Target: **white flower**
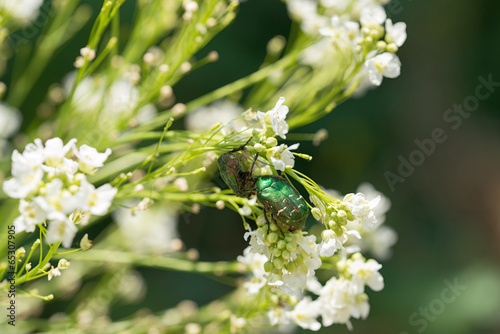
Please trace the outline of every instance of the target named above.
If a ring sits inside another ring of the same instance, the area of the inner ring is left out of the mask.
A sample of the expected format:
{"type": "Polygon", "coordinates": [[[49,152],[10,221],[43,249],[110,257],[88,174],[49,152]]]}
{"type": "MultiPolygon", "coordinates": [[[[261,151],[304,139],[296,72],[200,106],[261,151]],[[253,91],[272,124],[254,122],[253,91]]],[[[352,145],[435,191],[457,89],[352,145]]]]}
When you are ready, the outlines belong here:
{"type": "Polygon", "coordinates": [[[328,18],[324,16],[318,14],[317,2],[314,0],[288,0],[287,3],[287,7],[290,14],[293,19],[301,22],[301,29],[304,33],[309,35],[313,35],[317,34],[318,29],[326,25],[328,21],[328,18]]]}
{"type": "Polygon", "coordinates": [[[11,16],[21,24],[25,25],[34,20],[38,16],[39,10],[44,0],[2,0],[0,3],[0,12],[3,8],[7,12],[7,16],[11,16]]]}
{"type": "Polygon", "coordinates": [[[24,231],[29,232],[33,232],[38,224],[42,223],[46,219],[47,215],[46,211],[35,201],[29,202],[21,199],[19,206],[19,212],[22,214],[14,220],[15,232],[18,233],[24,231]]]}
{"type": "Polygon", "coordinates": [[[268,318],[271,325],[272,326],[276,326],[281,327],[286,326],[290,324],[290,320],[288,312],[286,312],[283,308],[279,307],[278,308],[274,308],[268,311],[268,318]]]}
{"type": "Polygon", "coordinates": [[[387,17],[386,13],[383,7],[378,5],[374,6],[372,6],[363,8],[361,11],[360,21],[363,26],[378,25],[382,25],[385,21],[387,17]]]}
{"type": "Polygon", "coordinates": [[[84,144],[78,149],[75,147],[73,147],[73,151],[79,161],[79,167],[81,171],[87,174],[92,174],[98,168],[103,166],[106,160],[112,152],[108,147],[104,153],[100,153],[94,148],[84,144]]]}
{"type": "Polygon", "coordinates": [[[379,227],[386,219],[386,214],[389,210],[391,206],[391,202],[389,198],[388,198],[382,193],[375,189],[373,185],[365,182],[359,185],[356,191],[359,193],[362,193],[367,201],[377,200],[379,197],[379,202],[373,209],[374,212],[377,218],[377,222],[379,227]]]}
{"type": "Polygon", "coordinates": [[[286,167],[293,168],[295,160],[291,150],[295,150],[299,147],[298,143],[289,147],[284,144],[270,148],[267,152],[267,158],[271,160],[271,162],[277,170],[284,171],[286,167]]]}
{"type": "Polygon", "coordinates": [[[370,252],[372,253],[374,257],[380,260],[387,260],[392,254],[391,247],[397,242],[398,236],[396,232],[391,228],[387,226],[379,226],[376,230],[369,234],[363,237],[363,240],[370,252]]]}
{"type": "Polygon", "coordinates": [[[117,192],[117,189],[113,187],[109,184],[105,184],[96,189],[96,188],[85,179],[81,181],[80,189],[76,195],[80,202],[80,209],[87,211],[89,211],[93,214],[101,216],[106,214],[108,210],[112,203],[113,199],[117,192]]]}
{"type": "Polygon", "coordinates": [[[290,318],[299,326],[304,329],[309,329],[313,331],[317,331],[321,328],[321,324],[315,319],[319,316],[321,305],[316,301],[312,301],[310,297],[305,297],[298,303],[290,313],[290,318]]]}
{"type": "Polygon", "coordinates": [[[365,262],[361,259],[355,259],[349,266],[348,272],[353,276],[352,281],[363,286],[368,285],[371,289],[375,291],[379,291],[383,289],[384,283],[382,275],[378,271],[383,267],[378,262],[372,259],[365,262]]]}
{"type": "Polygon", "coordinates": [[[398,57],[392,53],[386,52],[373,57],[368,59],[365,63],[365,67],[368,72],[368,77],[371,83],[378,86],[382,83],[383,77],[391,78],[395,78],[400,75],[401,67],[401,63],[398,57]]]}
{"type": "Polygon", "coordinates": [[[48,225],[47,234],[47,241],[51,244],[58,242],[62,242],[63,247],[70,248],[75,235],[77,231],[77,228],[71,220],[64,214],[60,212],[51,212],[48,216],[49,221],[48,225]]]}
{"type": "Polygon", "coordinates": [[[35,202],[47,212],[51,212],[56,211],[68,214],[74,211],[79,205],[79,201],[77,197],[72,195],[68,190],[64,189],[64,185],[62,180],[57,178],[46,184],[45,189],[45,195],[34,198],[33,201],[35,202]]]}
{"type": "Polygon", "coordinates": [[[361,222],[362,226],[365,231],[370,231],[374,230],[377,226],[377,218],[374,210],[380,201],[381,197],[379,196],[369,201],[366,200],[364,194],[361,193],[353,194],[352,193],[345,196],[342,203],[346,205],[354,216],[357,219],[361,222]]]}
{"type": "Polygon", "coordinates": [[[319,246],[319,252],[320,256],[325,257],[329,257],[335,254],[337,250],[343,248],[343,244],[348,240],[348,236],[345,234],[340,235],[342,236],[337,236],[334,231],[330,230],[324,230],[322,233],[322,238],[323,240],[319,246]]]}
{"type": "Polygon", "coordinates": [[[208,106],[197,109],[187,115],[185,119],[185,125],[186,129],[197,132],[204,132],[211,129],[214,126],[219,123],[228,123],[242,115],[243,108],[237,104],[228,100],[219,100],[208,106]]]}
{"type": "Polygon", "coordinates": [[[259,229],[250,232],[246,232],[244,235],[244,239],[248,241],[248,237],[250,237],[250,239],[249,243],[251,247],[251,252],[264,255],[268,258],[270,258],[271,254],[269,249],[266,245],[265,241],[264,241],[267,235],[267,232],[260,228],[257,228],[259,229]]]}
{"type": "Polygon", "coordinates": [[[393,43],[397,45],[395,46],[401,47],[404,43],[405,42],[407,37],[406,28],[406,23],[402,22],[399,22],[393,25],[392,21],[391,19],[387,19],[386,24],[386,34],[385,38],[387,43],[393,43]]]}
{"type": "MultiPolygon", "coordinates": [[[[72,139],[65,145],[59,137],[48,139],[45,143],[45,147],[43,152],[44,156],[45,165],[52,167],[59,167],[63,165],[66,154],[70,151],[77,139],[72,139]]],[[[35,144],[41,146],[42,144],[40,139],[35,139],[35,144]]]]}
{"type": "Polygon", "coordinates": [[[338,45],[347,45],[355,50],[357,45],[355,42],[356,38],[360,36],[360,27],[358,22],[350,21],[343,21],[336,15],[331,18],[329,27],[320,28],[319,33],[322,35],[328,37],[330,41],[338,45]]]}
{"type": "Polygon", "coordinates": [[[120,208],[113,213],[113,217],[119,227],[121,234],[125,237],[123,238],[124,243],[129,249],[143,253],[150,254],[161,254],[178,250],[176,246],[179,236],[177,230],[177,217],[175,211],[167,206],[161,205],[154,205],[143,211],[135,211],[133,216],[130,210],[120,208]]]}
{"type": "MultiPolygon", "coordinates": [[[[8,180],[3,183],[3,191],[10,197],[19,199],[27,197],[35,192],[38,188],[43,177],[44,173],[40,168],[34,169],[27,165],[15,164],[13,161],[12,173],[14,177],[8,180]]],[[[18,152],[14,150],[13,156],[18,152]]]]}
{"type": "Polygon", "coordinates": [[[280,97],[274,108],[265,113],[257,112],[257,116],[259,120],[263,121],[267,124],[270,125],[275,134],[279,136],[284,139],[286,139],[286,134],[288,133],[289,127],[285,120],[289,109],[287,106],[283,105],[285,99],[284,97],[280,97]]]}
{"type": "Polygon", "coordinates": [[[321,291],[320,295],[316,301],[320,304],[320,313],[322,317],[323,326],[327,327],[335,323],[346,324],[349,329],[353,329],[349,318],[367,318],[369,311],[369,306],[366,295],[360,287],[359,284],[355,284],[348,280],[343,279],[339,280],[335,277],[332,277],[325,285],[321,291]]]}
{"type": "Polygon", "coordinates": [[[247,247],[243,252],[243,256],[238,256],[236,261],[246,264],[248,268],[252,271],[252,275],[243,285],[248,295],[249,294],[254,294],[258,293],[261,288],[266,285],[266,273],[264,269],[264,264],[269,260],[265,255],[251,252],[251,247],[247,247]]]}
{"type": "Polygon", "coordinates": [[[58,267],[54,268],[53,265],[50,270],[48,272],[48,278],[49,282],[53,277],[55,277],[61,276],[61,273],[58,267]]]}

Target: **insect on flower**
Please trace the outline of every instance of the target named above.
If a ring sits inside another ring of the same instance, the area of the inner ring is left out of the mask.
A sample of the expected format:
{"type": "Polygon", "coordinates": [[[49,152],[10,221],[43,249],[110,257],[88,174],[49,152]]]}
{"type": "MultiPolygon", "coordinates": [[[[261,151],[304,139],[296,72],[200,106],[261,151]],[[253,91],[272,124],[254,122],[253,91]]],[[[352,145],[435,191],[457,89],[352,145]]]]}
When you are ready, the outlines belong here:
{"type": "Polygon", "coordinates": [[[287,180],[283,176],[272,175],[253,177],[252,174],[253,167],[258,156],[256,155],[250,168],[245,167],[245,161],[249,158],[249,153],[244,150],[246,144],[232,151],[224,153],[218,158],[218,164],[221,176],[224,181],[228,186],[237,196],[250,198],[256,195],[258,201],[264,208],[265,214],[270,213],[274,221],[282,231],[288,230],[292,232],[303,229],[309,213],[308,205],[303,198],[287,180]]]}

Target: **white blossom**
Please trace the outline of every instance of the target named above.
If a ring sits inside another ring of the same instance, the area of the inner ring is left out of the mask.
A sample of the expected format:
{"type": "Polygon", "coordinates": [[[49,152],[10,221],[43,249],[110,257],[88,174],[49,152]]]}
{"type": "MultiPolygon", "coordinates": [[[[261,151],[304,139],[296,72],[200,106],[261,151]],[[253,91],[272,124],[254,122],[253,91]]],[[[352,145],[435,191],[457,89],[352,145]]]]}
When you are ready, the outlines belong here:
{"type": "Polygon", "coordinates": [[[44,174],[41,168],[34,169],[28,165],[22,165],[14,162],[14,155],[18,154],[18,152],[14,150],[13,156],[12,173],[14,177],[8,180],[3,183],[3,191],[9,196],[13,198],[20,199],[25,198],[34,193],[38,188],[42,179],[44,174]]]}
{"type": "Polygon", "coordinates": [[[381,197],[379,196],[369,201],[366,200],[364,194],[360,193],[354,194],[351,193],[344,196],[342,203],[346,205],[349,209],[355,218],[358,219],[362,226],[365,231],[371,231],[375,229],[377,225],[377,218],[374,210],[380,201],[381,197]]]}
{"type": "Polygon", "coordinates": [[[46,211],[35,201],[29,202],[21,199],[19,206],[19,212],[22,214],[14,220],[15,232],[18,233],[24,231],[29,232],[33,232],[38,224],[42,223],[46,219],[47,215],[46,211]]]}
{"type": "Polygon", "coordinates": [[[41,207],[48,213],[57,211],[65,214],[69,214],[73,212],[80,205],[79,200],[76,196],[72,195],[68,190],[64,189],[64,185],[61,179],[56,178],[49,183],[45,184],[45,195],[34,198],[33,201],[37,203],[41,207]]]}
{"type": "Polygon", "coordinates": [[[51,212],[48,216],[49,221],[48,226],[46,237],[47,237],[47,241],[51,244],[58,242],[62,242],[63,247],[67,248],[71,247],[72,242],[77,231],[77,228],[71,220],[64,214],[60,212],[51,212]]]}
{"type": "Polygon", "coordinates": [[[109,184],[105,184],[96,189],[94,186],[84,179],[81,181],[80,190],[76,195],[80,201],[80,209],[91,212],[92,214],[101,216],[106,214],[108,210],[112,203],[113,199],[117,192],[117,189],[113,187],[109,184]]]}
{"type": "Polygon", "coordinates": [[[363,236],[363,242],[366,246],[360,250],[368,249],[372,253],[374,257],[380,260],[387,260],[392,254],[391,247],[397,242],[398,236],[396,232],[390,227],[384,225],[379,227],[371,233],[363,236]]]}
{"type": "Polygon", "coordinates": [[[85,173],[90,174],[94,172],[98,168],[103,166],[105,162],[112,152],[110,148],[107,148],[104,153],[100,153],[94,148],[84,144],[78,149],[75,147],[73,147],[73,152],[79,161],[78,165],[81,171],[85,173]]]}
{"type": "Polygon", "coordinates": [[[346,231],[339,236],[337,236],[335,232],[331,230],[324,230],[322,233],[322,237],[323,241],[318,246],[320,256],[329,257],[333,255],[340,249],[344,249],[344,244],[348,241],[350,236],[353,236],[359,239],[361,239],[360,233],[354,230],[350,231],[346,231]]]}
{"type": "Polygon", "coordinates": [[[365,62],[365,67],[367,70],[369,79],[372,84],[378,86],[382,83],[383,77],[391,78],[395,78],[399,76],[401,71],[401,63],[398,57],[392,53],[386,52],[370,58],[365,62]]]}
{"type": "Polygon", "coordinates": [[[291,151],[296,149],[299,147],[299,143],[289,146],[283,144],[270,148],[267,152],[267,157],[271,162],[274,166],[276,170],[284,171],[288,167],[293,169],[295,161],[293,154],[291,151]]]}
{"type": "Polygon", "coordinates": [[[289,131],[289,127],[285,119],[290,109],[286,106],[282,104],[286,101],[284,97],[280,97],[274,108],[265,113],[261,112],[257,112],[257,116],[259,120],[265,122],[266,125],[270,125],[275,135],[279,136],[284,139],[286,139],[286,135],[289,131]]]}
{"type": "Polygon", "coordinates": [[[49,270],[47,274],[48,274],[48,278],[49,282],[53,277],[55,277],[61,276],[61,273],[58,267],[54,268],[53,265],[50,270],[49,270]]]}
{"type": "Polygon", "coordinates": [[[320,304],[320,313],[322,317],[323,326],[329,326],[335,323],[340,324],[346,324],[349,329],[353,329],[350,320],[351,317],[356,318],[361,318],[365,319],[368,315],[369,311],[369,305],[367,301],[367,297],[360,285],[352,283],[350,280],[333,278],[329,279],[321,291],[320,295],[316,301],[320,304]]]}
{"type": "Polygon", "coordinates": [[[278,307],[272,309],[268,311],[268,318],[271,325],[271,326],[275,326],[282,327],[290,325],[290,321],[289,314],[284,308],[278,307]]]}
{"type": "MultiPolygon", "coordinates": [[[[64,159],[67,154],[71,149],[76,141],[76,139],[72,139],[65,145],[59,137],[49,139],[45,142],[45,146],[43,151],[44,157],[44,162],[46,166],[53,167],[58,167],[63,165],[64,159]]],[[[35,144],[41,146],[42,144],[40,139],[35,139],[35,144]]]]}
{"type": "Polygon", "coordinates": [[[387,19],[385,24],[386,28],[386,34],[385,38],[387,43],[394,43],[396,46],[401,47],[404,43],[405,42],[407,37],[406,28],[406,23],[402,22],[399,22],[395,24],[393,24],[391,19],[387,19]]]}
{"type": "Polygon", "coordinates": [[[305,297],[298,303],[290,313],[290,318],[299,326],[304,329],[309,329],[313,331],[318,331],[321,327],[321,323],[318,322],[316,318],[317,318],[320,312],[321,305],[316,301],[312,301],[310,297],[305,297]]]}
{"type": "Polygon", "coordinates": [[[361,11],[360,21],[363,26],[365,26],[382,25],[385,21],[387,17],[386,13],[383,7],[378,5],[374,6],[372,6],[363,8],[361,11]]]}
{"type": "Polygon", "coordinates": [[[363,286],[368,285],[371,289],[375,291],[379,291],[383,289],[384,283],[382,275],[378,271],[383,267],[378,262],[372,259],[365,262],[363,259],[357,259],[349,264],[349,268],[348,270],[351,275],[353,275],[352,281],[363,286]]]}
{"type": "Polygon", "coordinates": [[[266,273],[264,269],[264,265],[269,259],[263,254],[252,252],[251,247],[247,247],[243,252],[243,255],[237,257],[237,262],[243,263],[247,265],[248,269],[252,271],[252,275],[243,285],[248,295],[255,294],[259,292],[262,287],[266,285],[266,273]]]}

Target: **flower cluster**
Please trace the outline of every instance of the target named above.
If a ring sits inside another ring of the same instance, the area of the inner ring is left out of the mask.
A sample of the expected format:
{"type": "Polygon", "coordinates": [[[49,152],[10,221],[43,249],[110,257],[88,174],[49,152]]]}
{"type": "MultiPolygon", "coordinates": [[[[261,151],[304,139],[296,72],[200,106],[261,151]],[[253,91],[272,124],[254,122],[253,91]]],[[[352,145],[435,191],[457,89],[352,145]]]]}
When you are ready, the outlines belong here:
{"type": "Polygon", "coordinates": [[[359,86],[358,91],[362,91],[371,86],[378,86],[382,83],[383,77],[395,78],[400,75],[401,62],[395,54],[404,43],[406,39],[406,23],[400,22],[395,24],[388,18],[382,5],[389,1],[321,1],[297,0],[289,0],[287,4],[292,16],[301,23],[302,32],[313,37],[318,41],[302,53],[302,63],[317,67],[321,67],[327,64],[329,60],[340,57],[345,54],[354,60],[353,66],[348,67],[348,74],[354,76],[353,81],[359,86]]]}
{"type": "MultiPolygon", "coordinates": [[[[286,119],[289,109],[284,103],[286,98],[280,97],[274,107],[270,110],[266,112],[247,110],[239,117],[232,120],[223,127],[221,132],[227,140],[248,140],[251,136],[256,142],[251,146],[246,148],[257,153],[268,160],[276,170],[283,171],[288,168],[293,168],[295,162],[292,151],[298,148],[300,144],[294,144],[290,146],[284,144],[278,145],[277,136],[285,139],[289,129],[286,119]]],[[[255,174],[262,175],[273,173],[267,167],[267,165],[259,164],[255,174]]]]}
{"type": "MultiPolygon", "coordinates": [[[[349,258],[344,258],[336,263],[337,276],[332,276],[323,286],[314,275],[314,270],[319,268],[321,261],[317,256],[317,250],[314,256],[307,255],[305,258],[301,253],[304,249],[294,254],[295,259],[286,263],[292,272],[282,268],[281,273],[276,273],[277,268],[271,258],[281,266],[279,259],[273,253],[277,253],[275,245],[267,246],[268,242],[252,235],[251,246],[245,249],[243,256],[238,257],[238,261],[247,265],[253,274],[243,285],[248,295],[263,294],[269,293],[269,288],[275,297],[270,298],[266,313],[271,326],[286,327],[293,323],[302,328],[317,331],[323,326],[327,327],[333,324],[344,324],[352,330],[351,318],[364,319],[368,316],[369,310],[368,296],[365,292],[365,286],[369,287],[374,291],[381,291],[384,286],[383,278],[379,272],[382,266],[375,260],[367,260],[358,253],[354,254],[349,258]],[[307,265],[303,265],[303,270],[296,270],[302,266],[293,267],[292,263],[309,263],[309,272],[307,272],[307,265]],[[267,255],[262,254],[257,251],[266,251],[267,255]],[[283,280],[276,279],[276,276],[282,276],[283,280]],[[318,296],[313,300],[314,295],[318,296]]],[[[314,237],[310,236],[305,248],[311,250],[315,248],[314,237]]],[[[301,233],[295,233],[294,236],[300,235],[304,238],[301,233]]]]}
{"type": "MultiPolygon", "coordinates": [[[[370,252],[376,258],[380,260],[385,260],[389,258],[391,254],[391,247],[397,242],[397,234],[392,228],[383,224],[385,221],[385,215],[390,208],[391,204],[390,200],[380,192],[375,189],[370,183],[363,183],[358,187],[357,192],[363,194],[364,200],[370,203],[377,203],[365,218],[364,220],[356,220],[348,221],[346,225],[346,230],[356,231],[360,234],[361,238],[349,238],[346,244],[346,249],[348,253],[363,252],[361,253],[370,252]],[[371,223],[365,224],[371,220],[371,223]],[[364,221],[366,228],[363,226],[364,221]],[[367,217],[371,215],[371,219],[367,217]]],[[[326,191],[334,197],[342,197],[338,192],[331,190],[326,191]]],[[[348,197],[353,199],[353,194],[348,197]]]]}
{"type": "Polygon", "coordinates": [[[12,178],[3,183],[3,190],[9,196],[20,200],[19,210],[20,214],[14,221],[16,233],[24,231],[33,232],[38,224],[42,224],[48,221],[47,238],[48,243],[62,242],[64,248],[69,248],[77,231],[75,224],[88,220],[90,214],[105,216],[118,190],[107,183],[97,188],[87,181],[86,175],[95,173],[112,152],[109,148],[102,154],[93,148],[83,144],[79,149],[75,145],[76,139],[72,139],[65,146],[61,138],[53,138],[46,141],[44,146],[39,138],[27,145],[23,153],[14,150],[12,157],[12,178]],[[71,150],[75,159],[65,158],[71,150]]]}
{"type": "Polygon", "coordinates": [[[265,277],[266,284],[274,288],[293,295],[300,295],[300,293],[306,286],[308,276],[314,276],[315,270],[321,266],[321,262],[318,251],[316,242],[316,237],[312,235],[306,236],[301,232],[294,233],[287,231],[281,231],[276,224],[267,222],[263,214],[257,220],[258,228],[254,231],[247,232],[245,236],[246,240],[250,235],[250,253],[255,253],[264,255],[268,261],[264,264],[265,276],[259,275],[260,278],[265,277]]]}
{"type": "MultiPolygon", "coordinates": [[[[257,229],[244,234],[250,245],[237,260],[251,269],[252,275],[243,285],[248,296],[258,295],[268,301],[265,311],[272,326],[288,326],[295,324],[305,329],[316,330],[322,327],[340,323],[351,327],[350,318],[366,318],[369,312],[368,297],[365,292],[365,285],[376,291],[383,289],[383,279],[379,272],[381,265],[374,260],[367,260],[358,253],[363,244],[363,237],[373,235],[385,218],[385,213],[388,208],[387,199],[368,186],[361,187],[359,192],[342,196],[323,190],[311,179],[297,171],[292,170],[293,164],[293,156],[290,150],[297,149],[298,145],[287,146],[278,144],[275,137],[285,135],[288,128],[285,119],[288,108],[283,108],[283,99],[280,99],[274,108],[266,113],[246,111],[240,118],[225,126],[226,136],[247,134],[256,139],[256,143],[247,145],[246,150],[256,152],[277,170],[285,171],[301,183],[307,191],[314,206],[311,211],[313,216],[324,225],[325,229],[321,233],[321,239],[317,242],[316,237],[305,232],[284,230],[274,223],[272,218],[261,213],[256,219],[257,229]],[[335,267],[334,274],[323,286],[316,277],[315,273],[325,263],[327,268],[335,267]],[[311,294],[318,295],[314,301],[311,294]]],[[[254,175],[273,174],[273,170],[266,170],[265,164],[257,162],[258,167],[254,175]]],[[[240,210],[241,214],[248,216],[255,212],[250,206],[255,205],[255,200],[249,200],[244,212],[240,210]]]]}
{"type": "Polygon", "coordinates": [[[340,249],[345,251],[344,244],[351,240],[361,239],[360,232],[372,232],[378,225],[378,216],[376,210],[381,200],[381,196],[377,196],[368,200],[363,193],[359,192],[355,194],[351,193],[344,196],[342,200],[337,199],[329,195],[321,189],[309,197],[315,206],[312,210],[312,214],[317,220],[322,222],[326,228],[322,233],[322,242],[319,247],[321,256],[332,256],[340,249]]]}
{"type": "Polygon", "coordinates": [[[291,314],[292,319],[295,323],[303,328],[308,328],[315,331],[321,327],[317,318],[321,315],[323,327],[329,326],[333,324],[346,324],[349,329],[352,329],[351,318],[359,319],[360,318],[365,319],[368,315],[370,307],[368,301],[368,297],[365,292],[365,286],[370,287],[374,291],[379,291],[383,289],[384,285],[383,278],[379,272],[382,266],[374,260],[370,260],[366,261],[358,252],[349,259],[337,262],[337,267],[339,271],[339,278],[335,277],[330,278],[323,287],[319,284],[314,286],[311,292],[318,295],[318,298],[312,301],[307,297],[297,304],[291,314]]]}

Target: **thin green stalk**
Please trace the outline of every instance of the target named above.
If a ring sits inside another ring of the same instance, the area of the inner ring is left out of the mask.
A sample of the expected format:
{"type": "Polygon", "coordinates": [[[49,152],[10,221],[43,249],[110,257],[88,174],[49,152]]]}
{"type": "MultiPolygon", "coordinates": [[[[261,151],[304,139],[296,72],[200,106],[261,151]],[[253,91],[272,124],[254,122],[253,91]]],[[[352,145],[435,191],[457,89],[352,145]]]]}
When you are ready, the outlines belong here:
{"type": "Polygon", "coordinates": [[[156,256],[145,256],[134,253],[108,250],[102,249],[94,249],[85,253],[76,253],[65,258],[72,260],[96,262],[107,262],[127,264],[153,268],[185,272],[204,274],[216,274],[225,273],[227,274],[242,273],[241,266],[238,262],[225,262],[221,261],[217,262],[206,262],[198,261],[196,262],[182,259],[156,256]]]}

